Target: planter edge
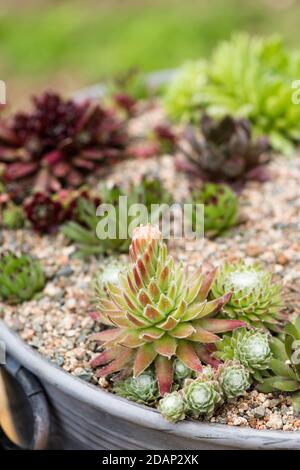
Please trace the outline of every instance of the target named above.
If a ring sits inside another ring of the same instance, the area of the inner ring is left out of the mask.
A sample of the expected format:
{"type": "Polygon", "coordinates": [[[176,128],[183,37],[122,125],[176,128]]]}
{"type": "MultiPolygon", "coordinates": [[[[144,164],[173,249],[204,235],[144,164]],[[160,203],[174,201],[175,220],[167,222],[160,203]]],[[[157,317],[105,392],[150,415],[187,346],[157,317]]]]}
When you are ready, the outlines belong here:
{"type": "Polygon", "coordinates": [[[220,424],[186,421],[173,425],[165,421],[157,411],[140,405],[131,403],[124,399],[104,391],[69,374],[42,356],[19,338],[17,334],[8,328],[3,321],[0,321],[0,337],[4,342],[9,353],[36,376],[81,401],[87,403],[112,415],[143,426],[179,436],[196,439],[209,442],[216,441],[220,444],[229,447],[233,445],[237,448],[246,449],[262,448],[267,449],[300,449],[300,432],[296,431],[291,432],[285,431],[262,431],[246,428],[238,428],[220,424]]]}

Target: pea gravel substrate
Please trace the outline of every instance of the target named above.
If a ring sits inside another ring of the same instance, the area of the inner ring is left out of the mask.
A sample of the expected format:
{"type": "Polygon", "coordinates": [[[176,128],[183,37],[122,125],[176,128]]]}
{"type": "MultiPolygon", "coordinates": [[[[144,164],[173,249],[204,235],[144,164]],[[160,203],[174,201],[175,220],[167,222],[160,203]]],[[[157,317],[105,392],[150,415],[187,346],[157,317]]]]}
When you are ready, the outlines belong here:
{"type": "MultiPolygon", "coordinates": [[[[103,389],[109,386],[105,379],[98,380],[89,366],[90,359],[96,354],[96,344],[88,341],[92,332],[99,331],[99,326],[93,320],[90,314],[95,308],[91,300],[91,282],[94,274],[107,260],[92,259],[84,261],[74,257],[75,248],[60,234],[42,237],[28,230],[10,231],[0,232],[0,252],[9,249],[14,251],[25,250],[39,258],[47,276],[47,285],[37,299],[15,306],[9,306],[0,302],[0,318],[30,346],[68,372],[103,389]]],[[[259,261],[274,274],[274,280],[283,282],[285,309],[292,316],[299,313],[300,267],[300,223],[299,219],[300,201],[299,185],[300,179],[300,160],[297,155],[294,159],[276,158],[270,166],[271,180],[262,185],[255,182],[248,182],[240,195],[241,207],[240,224],[224,236],[213,241],[189,242],[182,240],[170,241],[169,251],[176,259],[180,259],[189,264],[191,271],[200,265],[205,271],[222,264],[225,260],[232,262],[242,258],[248,261],[259,261]]],[[[252,390],[236,401],[222,407],[210,421],[235,426],[249,427],[260,430],[267,429],[292,431],[300,429],[300,417],[295,414],[289,398],[284,395],[263,394],[252,390]]],[[[178,201],[187,194],[188,182],[184,175],[175,173],[172,157],[164,156],[157,160],[146,160],[140,167],[145,171],[157,172],[165,181],[166,186],[175,194],[178,201]]],[[[131,161],[118,165],[109,180],[126,182],[134,173],[136,180],[140,176],[135,162],[131,161]]],[[[122,258],[125,262],[128,258],[123,254],[122,258]]]]}

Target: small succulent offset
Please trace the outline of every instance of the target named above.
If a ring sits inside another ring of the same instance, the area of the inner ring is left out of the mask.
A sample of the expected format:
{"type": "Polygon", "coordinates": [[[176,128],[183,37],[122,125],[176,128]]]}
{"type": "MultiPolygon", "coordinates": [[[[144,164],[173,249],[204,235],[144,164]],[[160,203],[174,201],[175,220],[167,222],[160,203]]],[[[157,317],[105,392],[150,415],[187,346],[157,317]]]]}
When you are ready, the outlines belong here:
{"type": "Polygon", "coordinates": [[[223,308],[223,316],[241,320],[255,327],[279,331],[282,318],[280,311],[281,303],[280,286],[272,281],[272,276],[263,270],[261,266],[257,264],[247,265],[245,262],[241,261],[235,264],[228,264],[227,262],[218,274],[212,287],[212,298],[217,298],[223,295],[227,292],[231,291],[232,295],[230,299],[223,308]]]}
{"type": "Polygon", "coordinates": [[[22,207],[17,205],[12,202],[7,204],[5,208],[3,209],[2,218],[2,222],[4,226],[5,227],[10,230],[16,230],[21,228],[24,226],[25,220],[24,212],[22,207]]]}
{"type": "Polygon", "coordinates": [[[172,196],[166,188],[165,189],[160,178],[154,174],[148,174],[143,176],[139,184],[132,186],[131,189],[132,198],[136,203],[143,204],[150,209],[152,204],[170,204],[172,201],[172,196]]]}
{"type": "Polygon", "coordinates": [[[225,398],[229,400],[234,399],[238,397],[243,395],[245,391],[249,388],[251,384],[249,371],[240,362],[236,361],[228,361],[219,367],[217,374],[218,374],[218,380],[225,398]]]}
{"type": "Polygon", "coordinates": [[[232,183],[249,179],[257,179],[264,182],[267,178],[267,173],[264,164],[268,162],[270,156],[266,153],[268,146],[267,140],[262,138],[254,140],[252,137],[251,126],[248,120],[242,119],[234,119],[230,116],[226,116],[219,121],[215,121],[205,113],[201,120],[201,127],[191,126],[187,127],[183,138],[180,144],[180,148],[187,158],[187,161],[182,160],[178,160],[177,168],[209,181],[226,181],[232,183]]]}
{"type": "MultiPolygon", "coordinates": [[[[204,227],[205,235],[212,238],[222,234],[236,223],[238,210],[238,198],[228,186],[209,183],[206,183],[201,190],[196,190],[192,192],[192,200],[193,204],[204,204],[204,227]]],[[[195,225],[195,210],[193,213],[193,222],[195,225]]]]}
{"type": "Polygon", "coordinates": [[[157,400],[159,395],[158,390],[157,382],[154,375],[151,371],[146,371],[137,377],[130,377],[122,381],[116,383],[113,389],[114,393],[120,396],[128,399],[135,402],[143,404],[148,405],[154,404],[157,400]]]}
{"type": "Polygon", "coordinates": [[[52,233],[57,230],[59,226],[65,219],[66,211],[61,201],[53,196],[53,195],[40,192],[33,193],[33,195],[26,199],[23,206],[26,217],[29,221],[34,231],[41,233],[52,233]]]}
{"type": "Polygon", "coordinates": [[[221,341],[217,345],[218,352],[214,355],[224,361],[229,360],[239,361],[241,365],[245,367],[250,373],[252,378],[259,382],[262,382],[264,373],[270,366],[272,355],[270,344],[270,335],[264,331],[254,329],[252,330],[248,330],[244,328],[240,328],[231,335],[224,335],[221,341]]]}
{"type": "Polygon", "coordinates": [[[187,380],[183,391],[188,411],[194,416],[192,417],[198,418],[200,415],[208,418],[212,417],[217,407],[221,405],[223,401],[222,391],[219,384],[217,380],[209,380],[204,375],[194,380],[187,380]]]}
{"type": "Polygon", "coordinates": [[[93,281],[93,289],[97,297],[100,298],[104,296],[105,292],[106,286],[110,283],[117,285],[119,279],[119,275],[125,268],[124,264],[119,261],[112,258],[108,260],[110,261],[103,266],[102,266],[98,273],[97,272],[93,281]]]}
{"type": "Polygon", "coordinates": [[[188,378],[190,378],[194,375],[194,371],[188,367],[181,361],[179,359],[175,359],[173,362],[174,376],[174,380],[178,382],[182,382],[184,380],[188,378]]]}
{"type": "Polygon", "coordinates": [[[6,252],[0,256],[0,299],[10,304],[17,304],[32,299],[34,295],[43,289],[45,284],[45,278],[40,263],[24,253],[18,256],[11,252],[6,252]]]}
{"type": "Polygon", "coordinates": [[[169,393],[162,398],[159,402],[158,408],[163,417],[168,421],[172,423],[175,423],[181,420],[185,420],[186,404],[182,392],[173,391],[175,392],[169,393]]]}
{"type": "Polygon", "coordinates": [[[298,316],[294,322],[291,322],[286,325],[284,331],[284,338],[281,342],[280,338],[272,337],[270,343],[272,352],[274,357],[271,359],[270,366],[271,371],[268,377],[264,379],[264,382],[258,386],[259,390],[265,393],[276,391],[287,392],[291,394],[291,397],[294,408],[297,412],[300,412],[300,316],[298,316]]]}
{"type": "Polygon", "coordinates": [[[5,166],[3,177],[6,183],[18,182],[21,192],[25,189],[25,185],[30,181],[29,187],[39,191],[57,191],[63,187],[78,187],[83,183],[86,175],[95,173],[104,163],[108,165],[124,157],[128,139],[124,126],[113,114],[96,103],[88,101],[80,103],[70,100],[65,100],[57,94],[48,92],[33,99],[33,110],[29,113],[18,113],[9,121],[2,123],[0,130],[0,162],[4,162],[5,166]]]}
{"type": "Polygon", "coordinates": [[[108,283],[105,296],[99,302],[99,321],[113,328],[95,334],[93,339],[102,345],[103,351],[93,359],[92,366],[96,367],[103,366],[96,372],[99,377],[109,375],[127,368],[133,370],[133,376],[138,377],[154,362],[161,397],[172,390],[173,378],[173,362],[177,357],[189,368],[199,373],[203,370],[200,360],[203,356],[201,346],[220,341],[216,333],[231,331],[246,324],[238,320],[220,320],[213,318],[228,301],[231,295],[227,293],[221,297],[207,302],[207,298],[216,272],[204,276],[199,270],[189,278],[182,264],[175,265],[173,258],[167,255],[167,249],[162,239],[162,235],[158,228],[148,225],[135,228],[130,249],[131,265],[126,272],[119,275],[119,285],[108,283]]]}

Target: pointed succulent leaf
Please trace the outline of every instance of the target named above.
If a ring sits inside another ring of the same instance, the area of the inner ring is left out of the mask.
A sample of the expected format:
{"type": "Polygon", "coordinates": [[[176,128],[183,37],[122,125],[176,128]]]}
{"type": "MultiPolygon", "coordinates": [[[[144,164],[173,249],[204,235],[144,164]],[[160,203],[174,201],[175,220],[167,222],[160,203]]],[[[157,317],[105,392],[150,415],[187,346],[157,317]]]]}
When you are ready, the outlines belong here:
{"type": "Polygon", "coordinates": [[[162,321],[165,317],[160,311],[150,304],[148,304],[145,308],[143,314],[144,317],[151,322],[156,323],[162,321]]]}
{"type": "Polygon", "coordinates": [[[192,344],[187,341],[182,340],[179,344],[177,348],[176,355],[186,366],[195,371],[201,373],[202,371],[202,366],[200,361],[197,355],[196,354],[192,344]]]}
{"type": "Polygon", "coordinates": [[[132,360],[134,352],[130,349],[122,348],[125,350],[118,354],[120,355],[106,366],[100,369],[98,369],[97,374],[96,372],[97,377],[103,377],[112,373],[122,370],[124,367],[126,365],[132,360]]]}
{"type": "Polygon", "coordinates": [[[285,378],[297,380],[297,376],[296,375],[293,371],[291,367],[280,360],[273,358],[270,362],[270,367],[275,375],[285,378]]]}
{"type": "Polygon", "coordinates": [[[173,365],[171,360],[165,357],[161,356],[157,356],[155,360],[155,366],[156,374],[159,386],[159,391],[161,396],[164,397],[165,394],[170,393],[172,387],[173,379],[173,365]]]}
{"type": "Polygon", "coordinates": [[[243,327],[246,325],[244,322],[237,320],[233,320],[213,319],[203,319],[196,322],[197,323],[195,324],[200,326],[206,330],[213,333],[222,333],[234,330],[238,328],[243,327]]]}
{"type": "Polygon", "coordinates": [[[113,329],[109,329],[102,331],[101,332],[92,334],[89,338],[89,341],[93,341],[102,343],[103,342],[110,341],[115,339],[119,336],[122,331],[122,329],[118,328],[111,328],[113,329]]]}
{"type": "Polygon", "coordinates": [[[162,329],[152,326],[154,327],[144,328],[140,333],[138,330],[139,337],[145,340],[145,341],[149,341],[151,342],[156,339],[160,339],[164,334],[164,332],[162,329]]]}
{"type": "Polygon", "coordinates": [[[220,339],[217,335],[204,329],[199,326],[196,326],[196,332],[189,337],[189,340],[192,341],[203,343],[213,343],[219,341],[220,339]]]}
{"type": "MultiPolygon", "coordinates": [[[[170,315],[162,322],[156,325],[163,330],[168,330],[166,331],[172,330],[176,327],[179,321],[172,316],[170,315]]],[[[173,334],[172,336],[174,336],[173,334]]]]}
{"type": "Polygon", "coordinates": [[[174,337],[180,339],[188,338],[189,337],[196,332],[196,331],[192,324],[187,322],[185,322],[177,325],[169,334],[174,337]]]}
{"type": "Polygon", "coordinates": [[[174,355],[175,355],[177,347],[177,343],[176,339],[172,337],[167,334],[166,334],[161,338],[159,339],[154,341],[154,347],[157,353],[163,356],[170,358],[174,355]]]}
{"type": "Polygon", "coordinates": [[[108,350],[105,351],[96,356],[90,363],[91,367],[96,367],[108,363],[114,359],[120,354],[121,348],[117,347],[112,349],[108,350]]]}
{"type": "Polygon", "coordinates": [[[152,363],[157,355],[157,354],[152,345],[150,344],[146,344],[140,347],[139,347],[134,361],[133,372],[134,377],[138,376],[148,368],[152,363]]]}

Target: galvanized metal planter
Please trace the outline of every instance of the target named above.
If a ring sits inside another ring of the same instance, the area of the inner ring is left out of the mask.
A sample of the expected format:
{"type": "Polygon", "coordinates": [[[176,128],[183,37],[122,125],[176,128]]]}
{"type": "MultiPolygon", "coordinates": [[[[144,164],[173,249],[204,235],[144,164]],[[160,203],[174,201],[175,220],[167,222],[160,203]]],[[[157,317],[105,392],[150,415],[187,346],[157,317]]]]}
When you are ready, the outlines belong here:
{"type": "MultiPolygon", "coordinates": [[[[217,425],[193,421],[187,421],[172,425],[165,421],[156,410],[132,403],[84,382],[68,374],[44,358],[27,345],[1,321],[0,323],[0,339],[5,342],[8,354],[36,376],[41,383],[48,401],[50,421],[50,432],[47,444],[48,448],[79,449],[152,449],[156,450],[161,449],[197,450],[208,449],[216,450],[221,449],[300,449],[300,432],[268,431],[257,431],[252,429],[231,427],[224,425],[217,425]]],[[[47,412],[40,418],[44,421],[45,429],[47,429],[47,412]]]]}
{"type": "MultiPolygon", "coordinates": [[[[132,403],[85,382],[67,373],[43,357],[26,344],[0,320],[0,340],[4,341],[10,359],[5,366],[9,374],[17,380],[27,396],[32,407],[33,424],[28,446],[30,448],[118,450],[142,449],[151,450],[209,450],[232,449],[300,449],[300,432],[268,431],[257,431],[252,429],[232,427],[192,421],[186,421],[173,425],[165,421],[156,410],[132,403]]],[[[105,94],[105,87],[98,85],[80,91],[73,95],[75,99],[97,98],[105,94]]],[[[170,70],[148,75],[148,82],[155,87],[168,81],[174,72],[170,70]]]]}

